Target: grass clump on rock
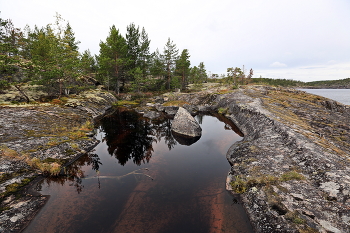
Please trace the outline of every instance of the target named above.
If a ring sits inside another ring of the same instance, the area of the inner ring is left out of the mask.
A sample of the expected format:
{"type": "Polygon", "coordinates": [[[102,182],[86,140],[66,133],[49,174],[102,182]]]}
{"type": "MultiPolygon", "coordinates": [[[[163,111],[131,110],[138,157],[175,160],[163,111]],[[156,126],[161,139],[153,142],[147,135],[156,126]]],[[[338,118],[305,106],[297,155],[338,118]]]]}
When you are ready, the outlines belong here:
{"type": "Polygon", "coordinates": [[[188,102],[181,100],[175,100],[173,101],[169,101],[163,104],[163,106],[176,106],[183,107],[183,105],[188,104],[189,104],[188,102]]]}
{"type": "Polygon", "coordinates": [[[294,171],[291,171],[283,173],[280,179],[282,181],[297,180],[305,180],[305,177],[301,174],[293,170],[294,171]]]}
{"type": "Polygon", "coordinates": [[[271,175],[266,175],[254,176],[246,178],[244,178],[240,176],[236,176],[234,180],[230,183],[231,186],[233,191],[240,194],[244,193],[253,187],[258,186],[258,187],[274,185],[284,182],[292,180],[305,180],[306,178],[301,174],[293,170],[294,171],[289,171],[284,173],[279,177],[271,175]]]}
{"type": "Polygon", "coordinates": [[[2,156],[10,158],[14,158],[18,157],[18,153],[14,150],[9,148],[6,146],[0,146],[0,156],[2,156]]]}
{"type": "Polygon", "coordinates": [[[61,169],[61,165],[59,163],[55,162],[46,162],[44,159],[43,161],[38,158],[30,158],[32,159],[27,159],[27,161],[26,161],[28,165],[35,169],[39,169],[45,175],[56,176],[60,173],[61,169]]]}
{"type": "Polygon", "coordinates": [[[138,105],[139,103],[135,101],[127,100],[120,100],[118,101],[113,105],[118,106],[133,105],[138,105]]]}

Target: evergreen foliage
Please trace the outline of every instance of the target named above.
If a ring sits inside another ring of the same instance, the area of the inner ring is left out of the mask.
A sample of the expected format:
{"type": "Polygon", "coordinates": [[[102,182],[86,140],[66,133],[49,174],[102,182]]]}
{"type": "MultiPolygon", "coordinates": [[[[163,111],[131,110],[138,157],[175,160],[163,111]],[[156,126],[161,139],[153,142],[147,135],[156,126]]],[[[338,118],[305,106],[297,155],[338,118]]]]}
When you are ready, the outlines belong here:
{"type": "Polygon", "coordinates": [[[115,26],[110,27],[109,36],[99,44],[100,49],[98,55],[92,55],[90,51],[79,52],[79,43],[70,24],[63,19],[60,15],[56,14],[56,21],[41,28],[35,26],[31,29],[28,25],[23,31],[14,27],[11,21],[0,19],[0,90],[13,85],[26,96],[21,89],[21,85],[40,84],[49,96],[59,97],[75,93],[90,87],[94,84],[103,84],[106,89],[119,93],[125,91],[134,91],[138,92],[145,91],[174,90],[175,88],[186,89],[187,84],[194,83],[200,84],[208,79],[203,61],[198,67],[190,68],[190,55],[187,49],[183,49],[179,57],[179,50],[174,42],[169,37],[161,54],[157,48],[155,52],[150,52],[150,40],[145,28],[141,29],[133,23],[127,26],[124,37],[115,26]]]}
{"type": "Polygon", "coordinates": [[[24,83],[30,80],[27,76],[23,76],[24,71],[29,67],[31,67],[30,63],[22,60],[20,55],[21,49],[23,45],[24,40],[22,31],[14,26],[11,20],[4,20],[0,18],[0,90],[10,87],[12,85],[23,95],[26,100],[26,103],[30,101],[28,97],[21,87],[24,83]]]}
{"type": "Polygon", "coordinates": [[[252,82],[256,84],[265,84],[275,86],[289,87],[293,87],[304,86],[305,84],[304,82],[300,81],[285,79],[277,79],[265,78],[259,77],[261,78],[252,78],[252,82]]]}
{"type": "Polygon", "coordinates": [[[350,78],[345,78],[347,79],[334,80],[316,81],[310,82],[306,82],[305,85],[308,86],[315,87],[332,88],[350,88],[350,78]]]}
{"type": "Polygon", "coordinates": [[[174,43],[168,37],[168,40],[164,48],[163,55],[163,61],[165,66],[166,74],[165,72],[166,80],[166,87],[167,89],[171,89],[171,87],[172,79],[176,62],[176,61],[178,58],[178,51],[179,51],[174,43]]]}
{"type": "Polygon", "coordinates": [[[106,86],[108,90],[112,88],[116,92],[119,94],[120,88],[123,89],[126,81],[126,76],[127,66],[130,62],[127,56],[127,51],[128,47],[125,39],[119,32],[114,25],[110,29],[109,35],[106,39],[106,42],[100,42],[100,53],[98,57],[97,56],[98,66],[99,80],[106,86]],[[122,87],[120,87],[120,83],[122,83],[122,87]]]}
{"type": "Polygon", "coordinates": [[[188,84],[193,84],[200,86],[205,82],[217,82],[229,84],[234,88],[250,83],[279,86],[300,87],[343,88],[350,88],[350,78],[339,80],[306,82],[285,79],[253,78],[253,69],[246,76],[242,69],[237,67],[227,68],[227,75],[207,74],[206,68],[203,62],[196,66],[191,67],[190,56],[188,49],[183,49],[180,55],[176,45],[169,37],[161,53],[157,48],[155,52],[150,52],[150,40],[145,28],[141,29],[133,23],[127,26],[124,37],[113,24],[106,39],[99,44],[100,49],[98,55],[92,55],[90,51],[79,52],[79,43],[70,24],[63,19],[60,15],[56,13],[56,21],[41,28],[36,26],[32,29],[28,26],[22,31],[14,26],[11,20],[0,19],[0,91],[12,85],[29,101],[28,97],[22,89],[22,85],[40,84],[48,95],[56,97],[77,93],[98,84],[103,84],[106,89],[117,92],[130,91],[140,92],[181,89],[185,90],[188,84]]]}
{"type": "Polygon", "coordinates": [[[178,60],[176,60],[176,69],[175,73],[176,77],[180,78],[181,82],[181,88],[182,90],[186,89],[186,85],[188,81],[189,73],[190,75],[190,64],[191,64],[189,59],[190,57],[189,53],[187,49],[184,49],[181,54],[178,60]]]}

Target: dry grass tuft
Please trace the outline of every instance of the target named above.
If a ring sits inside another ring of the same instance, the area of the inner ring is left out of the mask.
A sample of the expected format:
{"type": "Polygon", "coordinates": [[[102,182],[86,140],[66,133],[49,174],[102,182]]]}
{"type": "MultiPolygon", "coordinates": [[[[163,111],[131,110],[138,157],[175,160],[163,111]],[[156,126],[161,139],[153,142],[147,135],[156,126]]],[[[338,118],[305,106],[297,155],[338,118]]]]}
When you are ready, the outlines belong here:
{"type": "Polygon", "coordinates": [[[56,176],[60,173],[61,167],[61,165],[56,162],[50,163],[42,161],[38,158],[27,158],[26,161],[28,165],[35,169],[37,169],[44,173],[45,175],[56,176]]]}
{"type": "Polygon", "coordinates": [[[17,158],[19,155],[15,150],[11,149],[6,146],[0,146],[0,156],[2,156],[10,158],[17,158]]]}

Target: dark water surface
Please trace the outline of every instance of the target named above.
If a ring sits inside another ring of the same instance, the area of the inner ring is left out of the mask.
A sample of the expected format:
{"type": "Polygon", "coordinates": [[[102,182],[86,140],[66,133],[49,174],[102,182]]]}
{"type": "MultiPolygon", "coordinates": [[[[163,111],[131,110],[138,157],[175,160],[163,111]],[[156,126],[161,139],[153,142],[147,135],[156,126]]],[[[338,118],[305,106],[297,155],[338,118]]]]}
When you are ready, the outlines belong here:
{"type": "Polygon", "coordinates": [[[229,194],[225,189],[225,182],[230,166],[225,157],[228,148],[241,137],[232,130],[234,126],[223,122],[212,116],[202,116],[196,118],[201,124],[203,130],[201,138],[189,146],[184,139],[176,139],[171,135],[171,119],[165,119],[154,122],[141,118],[135,113],[120,109],[114,114],[104,119],[99,129],[98,136],[101,142],[91,154],[82,157],[71,166],[67,177],[54,179],[47,179],[42,182],[40,187],[42,195],[50,195],[50,199],[24,232],[118,232],[122,233],[153,232],[179,233],[192,232],[253,232],[242,206],[237,203],[238,198],[229,194]]]}

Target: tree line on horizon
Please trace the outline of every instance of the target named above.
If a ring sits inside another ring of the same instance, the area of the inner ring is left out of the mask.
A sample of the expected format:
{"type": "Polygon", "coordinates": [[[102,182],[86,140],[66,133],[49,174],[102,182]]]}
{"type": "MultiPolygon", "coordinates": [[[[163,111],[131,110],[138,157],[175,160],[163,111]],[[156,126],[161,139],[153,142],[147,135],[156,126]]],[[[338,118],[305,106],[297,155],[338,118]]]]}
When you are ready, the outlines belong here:
{"type": "Polygon", "coordinates": [[[325,86],[329,85],[350,86],[350,79],[335,81],[304,82],[284,79],[252,78],[254,70],[250,69],[249,74],[245,75],[245,70],[237,67],[227,68],[227,73],[220,75],[208,73],[203,62],[196,66],[191,66],[189,50],[184,48],[180,53],[175,43],[169,37],[162,50],[150,51],[150,40],[145,29],[132,23],[127,26],[126,34],[122,35],[119,30],[113,24],[109,29],[109,33],[105,40],[99,42],[99,55],[92,55],[89,50],[79,53],[79,43],[70,24],[57,13],[55,22],[40,28],[27,26],[22,30],[15,27],[10,19],[5,20],[0,18],[0,91],[13,85],[30,102],[22,88],[23,85],[34,84],[40,85],[49,96],[60,97],[64,95],[75,94],[87,89],[94,88],[97,83],[102,84],[107,89],[116,93],[125,92],[169,91],[177,89],[185,90],[189,84],[201,85],[205,82],[218,82],[227,84],[233,87],[250,83],[265,84],[277,86],[325,86]]]}
{"type": "Polygon", "coordinates": [[[80,54],[78,46],[80,42],[76,39],[72,27],[57,13],[55,22],[40,28],[35,25],[33,29],[27,26],[22,30],[14,26],[11,20],[0,19],[0,90],[13,85],[21,92],[21,86],[28,83],[42,85],[45,91],[50,95],[60,96],[78,92],[90,88],[94,84],[86,80],[102,84],[109,90],[115,91],[116,93],[130,91],[138,92],[183,89],[190,83],[198,84],[204,82],[207,78],[206,68],[203,62],[196,66],[191,67],[189,50],[183,49],[180,54],[175,43],[169,38],[162,51],[157,50],[153,52],[150,51],[150,40],[146,31],[133,23],[127,26],[127,31],[124,37],[115,26],[111,25],[108,37],[99,43],[99,54],[93,56],[88,49],[80,54]]]}
{"type": "Polygon", "coordinates": [[[259,78],[252,78],[251,83],[275,86],[288,87],[301,87],[308,88],[306,87],[315,88],[350,88],[350,78],[341,79],[337,80],[332,80],[314,81],[306,82],[297,80],[287,79],[282,79],[264,78],[260,76],[259,78]]]}

